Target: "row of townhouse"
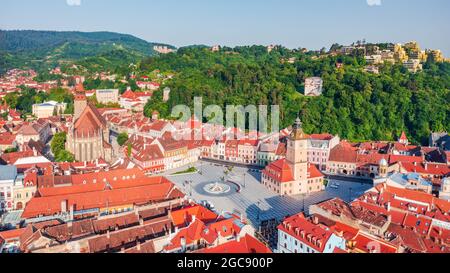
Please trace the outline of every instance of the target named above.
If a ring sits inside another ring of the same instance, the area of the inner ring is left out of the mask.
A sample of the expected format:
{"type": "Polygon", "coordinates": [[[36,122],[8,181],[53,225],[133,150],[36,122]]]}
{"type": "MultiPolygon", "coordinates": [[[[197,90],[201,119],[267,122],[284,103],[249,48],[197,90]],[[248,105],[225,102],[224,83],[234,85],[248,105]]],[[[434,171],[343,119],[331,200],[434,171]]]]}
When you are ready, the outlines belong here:
{"type": "MultiPolygon", "coordinates": [[[[110,124],[110,128],[117,133],[124,132],[134,136],[139,143],[140,138],[165,143],[174,139],[183,139],[175,145],[193,146],[191,148],[177,151],[177,156],[164,152],[169,147],[159,147],[164,157],[168,157],[171,159],[164,159],[165,165],[164,170],[168,170],[192,163],[199,159],[210,159],[239,164],[265,167],[271,163],[285,157],[286,151],[285,136],[289,134],[289,129],[284,133],[269,135],[255,135],[248,133],[241,139],[236,139],[234,135],[239,134],[239,129],[226,129],[222,126],[203,124],[194,118],[184,122],[171,122],[157,119],[157,112],[151,120],[138,115],[130,116],[124,116],[114,115],[106,117],[110,124]],[[196,135],[200,133],[200,139],[196,140],[196,135]],[[195,155],[199,155],[195,160],[195,155]]],[[[308,162],[317,166],[321,170],[325,170],[331,150],[340,143],[339,137],[328,134],[311,135],[308,141],[308,162]]],[[[144,168],[151,166],[160,166],[157,161],[162,159],[157,158],[158,152],[154,152],[155,148],[151,148],[149,143],[143,147],[132,150],[135,163],[144,168]]],[[[139,144],[131,144],[135,146],[139,144]]]]}
{"type": "Polygon", "coordinates": [[[35,172],[31,171],[24,173],[18,173],[18,168],[14,165],[9,165],[7,166],[0,166],[0,212],[10,211],[15,210],[23,210],[28,201],[33,197],[36,191],[36,186],[37,176],[35,172]]]}
{"type": "Polygon", "coordinates": [[[126,145],[125,152],[131,160],[147,173],[153,174],[182,167],[197,162],[201,154],[201,148],[195,143],[191,141],[178,141],[174,139],[170,133],[166,133],[162,138],[154,138],[142,135],[133,135],[128,141],[126,145]]]}
{"type": "MultiPolygon", "coordinates": [[[[154,113],[151,119],[138,114],[115,114],[105,115],[111,130],[116,133],[126,132],[130,135],[147,139],[168,141],[168,139],[183,139],[177,145],[193,146],[191,148],[177,151],[178,155],[174,157],[171,153],[165,154],[166,147],[158,147],[164,157],[168,157],[171,159],[165,159],[158,158],[159,153],[155,152],[155,148],[148,144],[138,149],[133,149],[134,162],[145,169],[156,166],[156,172],[161,171],[159,161],[163,160],[165,165],[163,170],[168,170],[192,163],[200,159],[210,159],[239,164],[264,167],[286,156],[286,138],[290,133],[290,129],[286,129],[277,134],[268,135],[256,133],[244,133],[236,128],[225,128],[219,125],[205,124],[194,117],[185,122],[178,121],[172,122],[158,119],[158,113],[154,113]],[[236,139],[236,135],[242,137],[236,139]],[[198,154],[198,158],[192,158],[198,154]]],[[[340,143],[340,137],[327,134],[316,134],[309,137],[307,154],[309,163],[316,165],[321,171],[325,171],[331,150],[340,143]]]]}
{"type": "Polygon", "coordinates": [[[385,178],[394,173],[416,173],[425,178],[431,180],[437,179],[441,180],[450,174],[450,167],[439,148],[435,148],[431,147],[427,148],[416,146],[406,146],[407,140],[400,139],[398,143],[390,143],[380,142],[353,144],[343,141],[331,150],[326,170],[330,174],[374,178],[385,178]],[[399,149],[394,147],[399,147],[401,146],[407,149],[403,152],[399,153],[399,149]]]}

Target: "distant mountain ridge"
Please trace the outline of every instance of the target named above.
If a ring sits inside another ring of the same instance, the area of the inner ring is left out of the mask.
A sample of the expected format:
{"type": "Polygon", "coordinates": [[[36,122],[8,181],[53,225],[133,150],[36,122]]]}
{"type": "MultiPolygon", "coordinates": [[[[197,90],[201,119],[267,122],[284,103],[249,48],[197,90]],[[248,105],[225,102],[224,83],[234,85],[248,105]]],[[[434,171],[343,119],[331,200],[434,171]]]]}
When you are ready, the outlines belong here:
{"type": "Polygon", "coordinates": [[[128,34],[123,34],[111,32],[106,32],[50,31],[20,30],[0,30],[0,64],[5,65],[4,69],[16,67],[29,67],[34,68],[44,66],[51,66],[62,61],[76,61],[95,56],[108,54],[114,51],[122,51],[122,54],[128,54],[130,59],[135,59],[155,55],[154,46],[159,45],[175,48],[173,46],[161,43],[148,42],[144,40],[128,34]]]}

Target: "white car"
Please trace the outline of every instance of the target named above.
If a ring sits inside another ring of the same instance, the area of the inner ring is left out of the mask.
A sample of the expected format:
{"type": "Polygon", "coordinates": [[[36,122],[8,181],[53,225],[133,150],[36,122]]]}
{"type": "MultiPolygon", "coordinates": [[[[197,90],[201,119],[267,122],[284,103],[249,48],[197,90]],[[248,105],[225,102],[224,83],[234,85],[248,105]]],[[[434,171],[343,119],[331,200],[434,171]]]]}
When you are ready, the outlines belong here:
{"type": "Polygon", "coordinates": [[[329,187],[334,189],[338,189],[339,187],[340,186],[332,183],[330,183],[329,187]]]}

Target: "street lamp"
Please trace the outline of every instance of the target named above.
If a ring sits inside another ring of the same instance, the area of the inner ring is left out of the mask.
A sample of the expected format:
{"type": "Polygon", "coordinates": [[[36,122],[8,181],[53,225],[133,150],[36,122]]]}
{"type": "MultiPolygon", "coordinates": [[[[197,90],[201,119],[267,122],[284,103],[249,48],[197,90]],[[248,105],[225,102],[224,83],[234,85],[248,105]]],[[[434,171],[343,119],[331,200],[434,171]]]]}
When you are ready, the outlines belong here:
{"type": "Polygon", "coordinates": [[[353,201],[352,200],[352,189],[350,186],[349,191],[349,202],[353,201]]]}
{"type": "Polygon", "coordinates": [[[257,205],[258,210],[257,219],[258,224],[260,221],[260,213],[261,211],[260,206],[261,202],[259,201],[258,200],[257,205]]]}
{"type": "Polygon", "coordinates": [[[302,193],[302,198],[303,208],[303,212],[305,212],[305,203],[306,193],[302,193]]]}

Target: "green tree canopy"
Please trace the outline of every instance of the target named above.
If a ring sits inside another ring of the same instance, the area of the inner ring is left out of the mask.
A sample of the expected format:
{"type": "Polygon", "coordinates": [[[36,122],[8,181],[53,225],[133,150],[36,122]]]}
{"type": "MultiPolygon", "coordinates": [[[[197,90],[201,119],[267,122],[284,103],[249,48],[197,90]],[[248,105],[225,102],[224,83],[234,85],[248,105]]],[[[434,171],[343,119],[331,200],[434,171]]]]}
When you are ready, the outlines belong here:
{"type": "Polygon", "coordinates": [[[120,146],[122,146],[127,142],[129,138],[128,133],[124,132],[122,133],[120,133],[117,138],[117,141],[120,146]]]}

